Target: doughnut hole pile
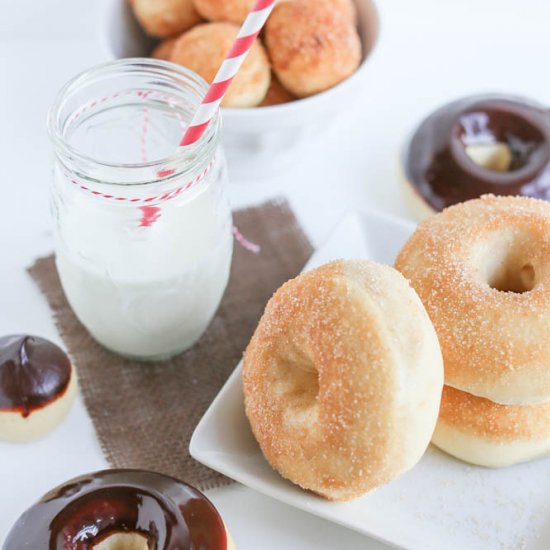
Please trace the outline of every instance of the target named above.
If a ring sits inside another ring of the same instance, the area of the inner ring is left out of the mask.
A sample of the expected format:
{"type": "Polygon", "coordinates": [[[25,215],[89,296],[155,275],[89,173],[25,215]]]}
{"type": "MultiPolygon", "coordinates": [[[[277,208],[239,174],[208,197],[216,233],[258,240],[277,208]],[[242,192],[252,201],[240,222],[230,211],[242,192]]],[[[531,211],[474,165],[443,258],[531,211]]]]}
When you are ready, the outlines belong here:
{"type": "MultiPolygon", "coordinates": [[[[324,91],[338,84],[353,74],[361,62],[362,48],[357,28],[357,11],[353,0],[280,0],[267,22],[265,32],[257,40],[223,101],[225,107],[248,107],[277,105],[324,91]]],[[[200,74],[207,82],[211,82],[230,47],[239,27],[254,4],[254,0],[130,0],[137,19],[146,33],[162,40],[151,53],[152,57],[180,64],[200,74]]]]}
{"type": "Polygon", "coordinates": [[[449,207],[421,223],[396,260],[396,267],[408,278],[423,302],[437,332],[443,355],[445,370],[445,383],[439,420],[433,439],[434,444],[450,454],[468,462],[489,467],[505,466],[550,454],[550,348],[547,343],[550,330],[550,203],[524,197],[487,196],[449,207]]]}
{"type": "Polygon", "coordinates": [[[243,383],[246,413],[253,432],[267,461],[285,478],[330,500],[350,500],[389,482],[418,462],[429,443],[437,418],[443,381],[443,364],[436,334],[418,297],[401,275],[390,267],[363,260],[332,262],[285,283],[270,300],[246,351],[243,364],[243,383]]]}

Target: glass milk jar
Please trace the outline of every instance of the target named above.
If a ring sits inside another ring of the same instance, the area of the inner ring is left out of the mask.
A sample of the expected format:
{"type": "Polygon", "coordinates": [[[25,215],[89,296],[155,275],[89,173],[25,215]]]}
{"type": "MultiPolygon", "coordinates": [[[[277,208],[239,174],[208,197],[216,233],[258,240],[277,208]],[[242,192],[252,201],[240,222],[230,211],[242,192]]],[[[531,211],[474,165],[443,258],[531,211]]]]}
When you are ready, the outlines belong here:
{"type": "Polygon", "coordinates": [[[75,314],[95,339],[107,348],[122,355],[142,359],[168,358],[192,346],[210,323],[220,302],[228,280],[233,247],[231,213],[225,193],[226,169],[220,142],[220,120],[217,114],[200,140],[189,147],[177,147],[186,127],[207,89],[207,83],[191,71],[159,61],[140,59],[127,59],[100,66],[78,76],[62,89],[51,108],[48,123],[55,154],[52,202],[56,241],[56,265],[65,294],[75,314]]]}

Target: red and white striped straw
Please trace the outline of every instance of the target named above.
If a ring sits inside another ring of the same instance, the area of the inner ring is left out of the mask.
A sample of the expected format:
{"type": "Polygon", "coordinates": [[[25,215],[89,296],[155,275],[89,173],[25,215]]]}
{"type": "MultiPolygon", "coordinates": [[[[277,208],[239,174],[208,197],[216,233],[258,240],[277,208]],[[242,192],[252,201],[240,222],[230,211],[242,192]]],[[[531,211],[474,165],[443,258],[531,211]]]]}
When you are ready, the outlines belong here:
{"type": "Polygon", "coordinates": [[[217,110],[229,86],[245,59],[256,38],[263,27],[277,0],[257,0],[242,26],[228,54],[223,62],[202,102],[194,116],[181,141],[180,146],[191,145],[200,139],[217,110]]]}

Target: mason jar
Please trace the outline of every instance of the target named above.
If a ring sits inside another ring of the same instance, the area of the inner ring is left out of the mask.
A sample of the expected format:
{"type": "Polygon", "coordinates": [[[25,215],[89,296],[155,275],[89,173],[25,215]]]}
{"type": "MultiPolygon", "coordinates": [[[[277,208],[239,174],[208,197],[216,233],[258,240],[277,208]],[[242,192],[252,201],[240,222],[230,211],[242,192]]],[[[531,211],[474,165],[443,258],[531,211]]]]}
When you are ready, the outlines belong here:
{"type": "Polygon", "coordinates": [[[207,90],[207,83],[196,74],[176,65],[149,59],[124,59],[94,68],[77,76],[61,89],[49,113],[48,127],[55,154],[51,200],[56,242],[56,265],[65,294],[76,316],[98,342],[107,348],[124,356],[141,359],[167,358],[191,347],[205,330],[217,310],[228,281],[233,246],[231,213],[226,193],[226,167],[220,140],[220,114],[215,116],[200,140],[188,147],[178,146],[186,127],[207,90]]]}

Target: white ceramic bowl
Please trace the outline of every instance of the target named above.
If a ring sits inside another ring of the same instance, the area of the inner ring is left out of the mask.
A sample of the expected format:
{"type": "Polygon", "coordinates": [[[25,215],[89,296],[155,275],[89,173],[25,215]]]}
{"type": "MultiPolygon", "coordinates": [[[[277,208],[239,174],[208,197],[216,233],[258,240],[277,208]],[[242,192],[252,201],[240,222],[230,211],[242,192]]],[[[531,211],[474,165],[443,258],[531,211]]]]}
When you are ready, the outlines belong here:
{"type": "MultiPolygon", "coordinates": [[[[280,105],[247,109],[223,108],[224,145],[232,178],[241,179],[253,179],[261,175],[279,173],[300,157],[300,146],[319,138],[343,108],[360,99],[362,89],[368,79],[369,61],[378,38],[379,30],[378,13],[372,0],[355,0],[358,9],[360,34],[363,47],[363,60],[357,71],[350,77],[338,85],[326,91],[307,98],[280,105]]],[[[101,38],[108,56],[114,58],[147,56],[155,43],[143,33],[133,16],[128,0],[108,0],[101,24],[101,38]]]]}

